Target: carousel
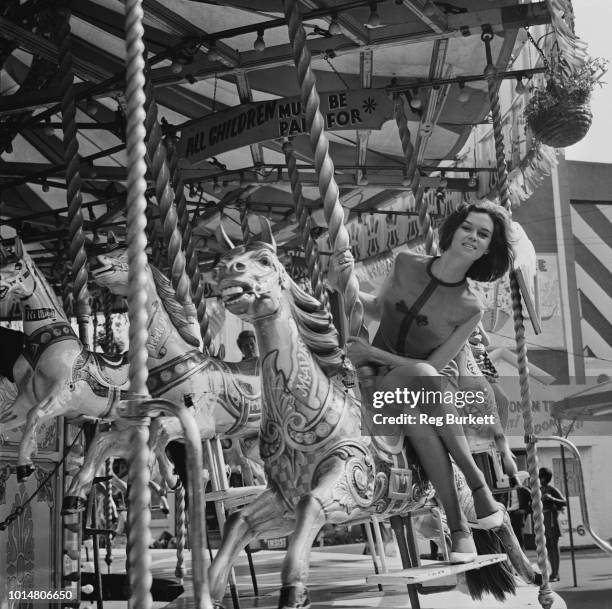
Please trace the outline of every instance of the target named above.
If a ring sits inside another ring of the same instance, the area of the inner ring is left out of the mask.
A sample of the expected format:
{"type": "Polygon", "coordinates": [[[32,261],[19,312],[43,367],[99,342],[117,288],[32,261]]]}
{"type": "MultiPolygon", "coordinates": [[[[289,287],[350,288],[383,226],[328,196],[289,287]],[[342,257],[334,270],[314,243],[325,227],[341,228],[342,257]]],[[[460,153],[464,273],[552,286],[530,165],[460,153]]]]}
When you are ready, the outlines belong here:
{"type": "Polygon", "coordinates": [[[590,126],[589,93],[606,69],[575,35],[571,1],[457,0],[451,3],[426,0],[265,0],[208,2],[204,0],[6,1],[0,11],[0,206],[1,224],[0,313],[0,605],[11,608],[35,602],[66,605],[115,603],[108,590],[119,586],[132,607],[151,608],[161,588],[174,590],[169,606],[306,608],[311,606],[444,606],[466,598],[508,608],[520,585],[521,604],[553,605],[530,393],[526,333],[538,333],[534,249],[513,215],[556,164],[556,149],[581,140],[590,126]],[[455,440],[432,434],[432,460],[415,434],[374,430],[377,392],[408,359],[428,382],[453,363],[453,396],[460,390],[482,392],[487,401],[461,418],[455,440]],[[538,564],[532,564],[520,547],[503,504],[521,480],[504,434],[504,397],[487,354],[487,334],[513,317],[538,564]],[[425,353],[426,344],[408,345],[429,324],[424,307],[434,291],[468,284],[439,278],[468,253],[457,249],[458,224],[446,239],[445,219],[492,222],[475,236],[493,244],[498,217],[504,217],[509,265],[494,272],[469,275],[470,320],[449,314],[447,333],[425,353]],[[405,263],[425,260],[431,282],[412,307],[397,302],[399,348],[381,350],[377,341],[391,317],[372,318],[372,304],[405,263]],[[321,596],[313,548],[321,529],[361,524],[372,557],[359,584],[346,556],[330,567],[321,596]],[[175,554],[161,584],[151,529],[154,513],[170,514],[175,554]],[[259,356],[245,343],[241,362],[231,353],[240,330],[253,329],[259,356]],[[384,531],[394,532],[402,568],[390,568],[385,559],[384,531]],[[418,539],[437,540],[442,560],[421,561],[418,539]],[[276,545],[273,580],[252,551],[276,545]],[[126,510],[126,545],[117,544],[117,515],[126,510]],[[222,533],[212,544],[211,515],[222,533]],[[239,486],[226,473],[240,471],[239,486]],[[124,323],[129,337],[118,340],[124,323]]]}

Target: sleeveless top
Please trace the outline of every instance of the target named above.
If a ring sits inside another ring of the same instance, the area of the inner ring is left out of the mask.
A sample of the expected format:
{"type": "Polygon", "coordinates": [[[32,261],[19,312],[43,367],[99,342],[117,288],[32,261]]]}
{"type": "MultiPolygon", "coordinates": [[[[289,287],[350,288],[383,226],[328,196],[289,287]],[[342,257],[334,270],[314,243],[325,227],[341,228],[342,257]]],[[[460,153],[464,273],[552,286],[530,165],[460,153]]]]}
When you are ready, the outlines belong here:
{"type": "Polygon", "coordinates": [[[390,352],[417,359],[426,359],[430,354],[447,340],[456,328],[472,318],[482,310],[479,299],[472,291],[465,279],[456,283],[447,283],[436,278],[431,271],[431,267],[436,257],[401,252],[397,257],[389,281],[382,296],[381,323],[372,345],[390,352]]]}

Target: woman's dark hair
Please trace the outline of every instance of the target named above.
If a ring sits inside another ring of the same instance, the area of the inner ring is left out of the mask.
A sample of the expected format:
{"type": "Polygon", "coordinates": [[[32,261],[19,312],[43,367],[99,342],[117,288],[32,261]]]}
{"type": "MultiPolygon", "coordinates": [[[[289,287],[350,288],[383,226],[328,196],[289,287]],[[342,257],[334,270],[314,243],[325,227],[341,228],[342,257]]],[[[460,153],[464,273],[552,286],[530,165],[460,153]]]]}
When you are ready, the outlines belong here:
{"type": "Polygon", "coordinates": [[[542,466],[539,470],[539,475],[538,477],[543,480],[544,484],[548,484],[551,482],[553,475],[552,471],[548,468],[542,466]]]}
{"type": "Polygon", "coordinates": [[[489,215],[493,223],[493,231],[490,244],[487,253],[473,263],[466,274],[468,278],[478,281],[489,282],[498,279],[508,271],[512,262],[512,251],[510,241],[511,230],[510,217],[507,211],[501,206],[488,201],[482,201],[459,208],[447,217],[439,232],[440,240],[440,249],[445,252],[450,246],[455,233],[466,219],[470,213],[483,213],[489,215]]]}

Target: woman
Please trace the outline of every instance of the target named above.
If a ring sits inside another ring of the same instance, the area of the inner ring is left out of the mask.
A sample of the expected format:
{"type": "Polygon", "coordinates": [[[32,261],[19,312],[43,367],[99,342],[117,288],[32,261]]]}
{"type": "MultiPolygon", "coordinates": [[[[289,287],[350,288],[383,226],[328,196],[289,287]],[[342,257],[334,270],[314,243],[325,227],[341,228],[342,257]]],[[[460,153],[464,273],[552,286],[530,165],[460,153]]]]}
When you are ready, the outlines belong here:
{"type": "MultiPolygon", "coordinates": [[[[372,345],[360,338],[352,338],[349,353],[352,363],[357,367],[368,365],[378,367],[377,390],[395,392],[399,389],[435,391],[456,389],[458,372],[452,361],[477,326],[482,316],[480,303],[467,284],[466,278],[482,281],[495,281],[509,269],[512,257],[509,238],[511,229],[508,215],[502,207],[488,202],[481,202],[464,207],[450,215],[440,230],[440,257],[435,257],[406,253],[399,253],[389,277],[377,296],[360,293],[366,314],[381,321],[380,326],[372,345]]],[[[502,507],[495,502],[482,473],[474,462],[461,425],[453,424],[443,426],[420,424],[417,429],[404,429],[427,475],[435,487],[444,507],[451,532],[451,562],[471,562],[476,556],[476,550],[467,521],[459,506],[449,453],[463,473],[473,495],[478,527],[488,529],[500,526],[503,519],[502,507]]],[[[345,252],[334,259],[331,277],[350,261],[350,252],[345,252]]],[[[454,404],[439,403],[435,405],[436,415],[459,414],[454,404]]],[[[428,404],[409,408],[412,415],[432,414],[434,406],[428,404]]]]}

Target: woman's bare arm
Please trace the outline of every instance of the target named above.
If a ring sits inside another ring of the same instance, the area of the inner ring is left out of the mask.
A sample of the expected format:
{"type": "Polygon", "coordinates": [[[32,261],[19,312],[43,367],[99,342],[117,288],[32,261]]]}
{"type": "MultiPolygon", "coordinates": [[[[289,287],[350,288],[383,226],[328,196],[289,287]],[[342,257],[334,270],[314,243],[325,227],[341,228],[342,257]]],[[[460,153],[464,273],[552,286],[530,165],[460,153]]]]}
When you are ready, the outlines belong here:
{"type": "Polygon", "coordinates": [[[482,313],[478,312],[468,320],[456,328],[446,341],[432,352],[429,356],[426,361],[439,371],[443,368],[457,355],[482,318],[482,313]]]}

